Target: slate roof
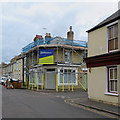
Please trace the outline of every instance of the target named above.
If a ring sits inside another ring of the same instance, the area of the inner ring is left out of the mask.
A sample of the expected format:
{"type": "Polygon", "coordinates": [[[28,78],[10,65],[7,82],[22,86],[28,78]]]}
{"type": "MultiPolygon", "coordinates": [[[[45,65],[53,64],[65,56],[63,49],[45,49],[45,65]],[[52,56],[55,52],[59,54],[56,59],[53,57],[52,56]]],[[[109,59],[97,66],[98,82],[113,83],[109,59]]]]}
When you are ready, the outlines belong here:
{"type": "Polygon", "coordinates": [[[119,19],[120,19],[120,8],[119,10],[107,18],[97,25],[86,32],[90,32],[95,30],[106,25],[119,19]]]}

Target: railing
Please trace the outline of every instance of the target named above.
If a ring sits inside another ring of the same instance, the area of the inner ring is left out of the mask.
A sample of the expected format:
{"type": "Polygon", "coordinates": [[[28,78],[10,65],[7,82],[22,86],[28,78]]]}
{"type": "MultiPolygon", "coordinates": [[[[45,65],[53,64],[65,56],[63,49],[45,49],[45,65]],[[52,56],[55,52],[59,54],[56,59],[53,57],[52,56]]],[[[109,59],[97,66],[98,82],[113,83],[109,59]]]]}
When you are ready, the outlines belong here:
{"type": "Polygon", "coordinates": [[[87,47],[87,42],[85,41],[71,40],[70,40],[63,38],[53,37],[55,38],[47,39],[43,40],[45,39],[38,39],[38,40],[31,43],[26,46],[22,49],[23,53],[24,54],[31,49],[38,45],[54,44],[62,44],[74,46],[85,47],[87,47]]]}

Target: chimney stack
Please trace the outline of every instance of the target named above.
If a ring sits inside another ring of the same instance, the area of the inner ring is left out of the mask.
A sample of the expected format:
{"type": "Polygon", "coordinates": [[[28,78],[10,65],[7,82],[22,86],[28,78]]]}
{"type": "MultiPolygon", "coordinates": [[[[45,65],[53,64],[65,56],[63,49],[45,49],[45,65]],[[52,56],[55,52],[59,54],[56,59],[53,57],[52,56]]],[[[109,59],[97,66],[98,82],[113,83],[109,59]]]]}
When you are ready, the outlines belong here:
{"type": "Polygon", "coordinates": [[[51,34],[50,33],[46,33],[45,39],[50,39],[51,38],[51,34]]]}
{"type": "Polygon", "coordinates": [[[36,38],[35,36],[34,41],[37,41],[39,39],[43,39],[42,35],[36,35],[36,38]]]}
{"type": "Polygon", "coordinates": [[[71,31],[67,32],[67,39],[69,40],[73,40],[74,38],[74,32],[72,30],[72,26],[70,26],[70,30],[71,31]]]}

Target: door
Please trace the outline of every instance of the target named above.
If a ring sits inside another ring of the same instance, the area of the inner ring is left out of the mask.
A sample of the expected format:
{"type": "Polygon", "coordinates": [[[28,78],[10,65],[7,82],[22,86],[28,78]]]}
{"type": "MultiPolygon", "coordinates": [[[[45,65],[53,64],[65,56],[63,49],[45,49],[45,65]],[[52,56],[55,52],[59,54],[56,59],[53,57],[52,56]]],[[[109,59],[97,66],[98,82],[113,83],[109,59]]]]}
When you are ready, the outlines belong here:
{"type": "Polygon", "coordinates": [[[55,70],[51,69],[48,69],[46,75],[46,89],[55,89],[55,81],[56,75],[55,70]]]}

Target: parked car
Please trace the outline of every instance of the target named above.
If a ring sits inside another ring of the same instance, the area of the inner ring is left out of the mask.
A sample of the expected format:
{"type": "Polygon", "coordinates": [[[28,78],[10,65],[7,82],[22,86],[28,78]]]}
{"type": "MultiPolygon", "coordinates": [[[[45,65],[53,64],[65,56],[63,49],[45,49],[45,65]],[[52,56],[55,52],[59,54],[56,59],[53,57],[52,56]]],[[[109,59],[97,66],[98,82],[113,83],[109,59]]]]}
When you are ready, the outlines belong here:
{"type": "Polygon", "coordinates": [[[2,85],[5,85],[5,83],[7,79],[6,77],[1,77],[0,82],[2,85]]]}

